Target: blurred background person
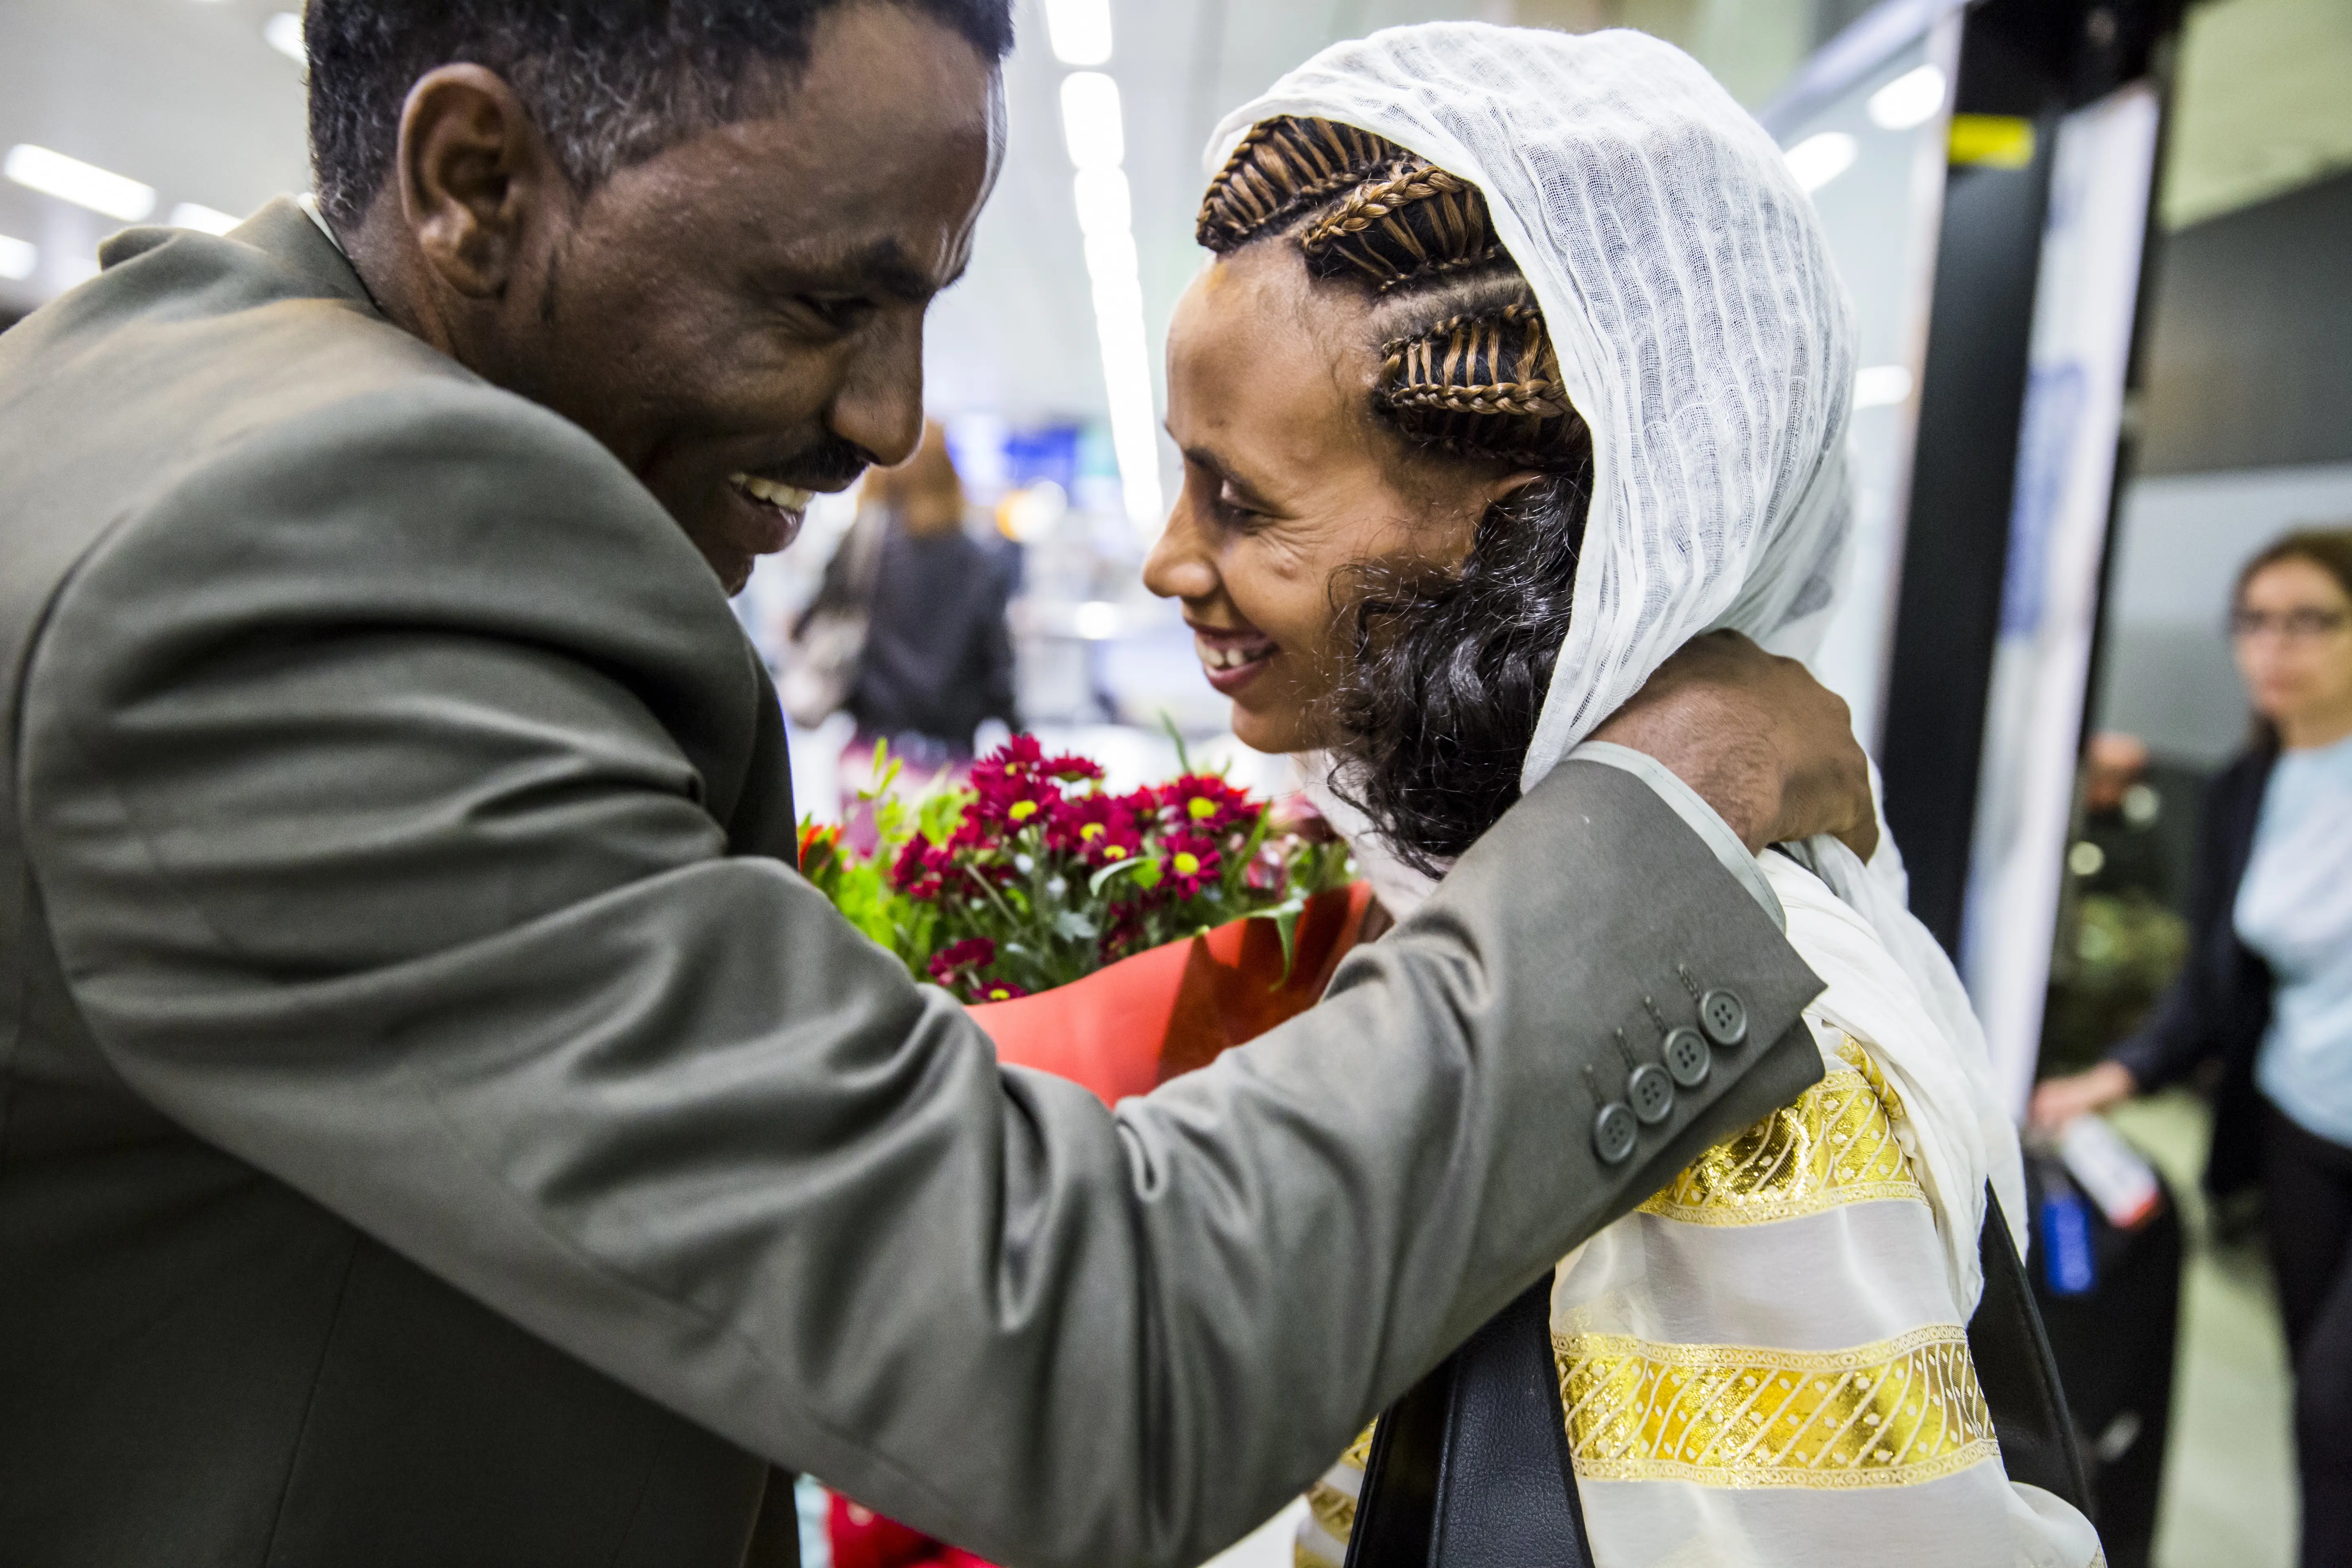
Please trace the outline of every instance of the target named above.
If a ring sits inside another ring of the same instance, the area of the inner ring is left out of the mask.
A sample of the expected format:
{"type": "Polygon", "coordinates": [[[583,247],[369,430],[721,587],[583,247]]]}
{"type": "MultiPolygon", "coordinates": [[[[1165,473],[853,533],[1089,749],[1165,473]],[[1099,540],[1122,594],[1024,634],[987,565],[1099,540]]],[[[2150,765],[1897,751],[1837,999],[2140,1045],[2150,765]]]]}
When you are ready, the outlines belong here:
{"type": "Polygon", "coordinates": [[[874,470],[865,481],[858,517],[835,552],[814,600],[795,626],[782,691],[796,722],[813,727],[835,705],[853,718],[856,731],[842,763],[844,801],[871,779],[870,758],[882,742],[915,774],[929,776],[957,769],[971,761],[979,727],[990,720],[1015,728],[1014,663],[1006,615],[1020,577],[1018,545],[967,527],[967,500],[941,425],[931,421],[917,455],[898,468],[874,470]]]}
{"type": "Polygon", "coordinates": [[[2083,765],[2081,817],[2069,849],[2039,1061],[2045,1075],[2076,1072],[2101,1060],[2108,1047],[2137,1029],[2178,973],[2188,952],[2189,927],[2180,912],[2194,847],[2184,812],[2165,810],[2167,798],[2192,799],[2202,791],[2203,777],[2158,763],[2139,735],[2104,730],[2091,737],[2083,765]]]}
{"type": "Polygon", "coordinates": [[[2033,1121],[2047,1129],[2178,1080],[2216,1058],[2222,1071],[2207,1185],[2219,1194],[2258,1179],[2264,1193],[2269,1242],[2295,1377],[2295,1433],[2304,1498],[2302,1562],[2312,1568],[2352,1563],[2352,528],[2292,532],[2258,553],[2241,573],[2231,616],[2231,645],[2256,717],[2253,740],[2210,789],[2199,848],[2189,960],[2147,1024],[2088,1071],[2043,1082],[2033,1098],[2033,1121]]]}

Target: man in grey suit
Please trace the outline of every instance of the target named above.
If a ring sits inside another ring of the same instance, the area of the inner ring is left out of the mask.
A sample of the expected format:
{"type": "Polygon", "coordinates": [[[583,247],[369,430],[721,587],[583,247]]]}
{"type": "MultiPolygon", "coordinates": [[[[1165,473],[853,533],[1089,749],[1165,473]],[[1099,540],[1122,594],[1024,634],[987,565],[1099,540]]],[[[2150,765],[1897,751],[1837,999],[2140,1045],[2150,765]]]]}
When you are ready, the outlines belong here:
{"type": "Polygon", "coordinates": [[[677,0],[666,5],[314,0],[308,16],[320,214],[278,202],[226,238],[136,229],[110,243],[104,273],[0,338],[0,1564],[718,1564],[791,1561],[790,1470],[806,1468],[921,1528],[1014,1564],[1182,1565],[1270,1512],[1382,1405],[1568,1248],[1820,1072],[1797,1014],[1818,987],[1733,871],[1770,838],[1867,827],[1860,766],[1835,700],[1742,644],[1696,647],[1608,731],[1663,766],[1570,762],[1470,853],[1427,908],[1349,963],[1314,1014],[1115,1112],[1071,1085],[999,1066],[972,1022],[856,934],[797,876],[782,725],[725,598],[807,500],[917,442],[922,308],[960,269],[998,154],[1008,0],[677,0]],[[1710,994],[1713,1074],[1632,1118],[1628,1075],[1710,994]]]}

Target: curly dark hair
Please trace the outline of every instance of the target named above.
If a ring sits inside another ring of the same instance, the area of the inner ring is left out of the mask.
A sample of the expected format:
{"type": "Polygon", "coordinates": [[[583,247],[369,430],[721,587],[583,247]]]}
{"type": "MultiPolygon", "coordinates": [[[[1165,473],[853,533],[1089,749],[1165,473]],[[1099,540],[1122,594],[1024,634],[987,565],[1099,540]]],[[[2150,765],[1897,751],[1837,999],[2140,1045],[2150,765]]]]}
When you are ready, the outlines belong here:
{"type": "Polygon", "coordinates": [[[1465,850],[1519,797],[1519,776],[1566,631],[1591,494],[1591,434],[1568,399],[1534,291],[1501,247],[1481,194],[1469,183],[1368,132],[1326,121],[1280,117],[1253,127],[1208,190],[1197,227],[1201,243],[1222,255],[1276,236],[1292,239],[1316,279],[1368,291],[1382,364],[1371,395],[1372,410],[1415,446],[1474,461],[1530,468],[1539,479],[1487,510],[1459,571],[1409,575],[1366,563],[1334,579],[1332,609],[1351,638],[1351,657],[1327,701],[1340,765],[1333,782],[1406,862],[1433,874],[1465,850]]]}
{"type": "Polygon", "coordinates": [[[1520,797],[1520,773],[1569,624],[1575,571],[1588,512],[1588,477],[1554,474],[1489,508],[1477,527],[1472,550],[1458,573],[1402,577],[1381,567],[1360,567],[1343,589],[1353,625],[1353,656],[1328,700],[1342,742],[1335,787],[1368,816],[1403,861],[1428,875],[1439,875],[1520,797]]]}
{"type": "MultiPolygon", "coordinates": [[[[313,178],[321,209],[340,228],[356,226],[392,165],[405,95],[421,76],[443,63],[473,62],[499,73],[526,103],[568,177],[581,191],[592,190],[619,169],[762,107],[744,91],[751,65],[804,66],[816,21],[845,0],[309,0],[304,16],[313,178]]],[[[1013,47],[1012,0],[894,0],[957,31],[992,58],[1001,59],[1013,47]]]]}

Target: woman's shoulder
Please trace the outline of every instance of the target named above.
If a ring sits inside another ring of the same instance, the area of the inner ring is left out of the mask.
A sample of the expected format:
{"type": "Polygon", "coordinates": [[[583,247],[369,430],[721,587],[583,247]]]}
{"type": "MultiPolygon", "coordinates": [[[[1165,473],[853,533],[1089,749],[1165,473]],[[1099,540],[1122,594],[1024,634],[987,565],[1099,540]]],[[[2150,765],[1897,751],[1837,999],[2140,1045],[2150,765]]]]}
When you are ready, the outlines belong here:
{"type": "Polygon", "coordinates": [[[1826,985],[1808,1013],[1808,1017],[1833,1022],[1832,1041],[1842,1033],[1875,1047],[1916,1038],[1942,1043],[1942,1034],[1916,982],[1871,921],[1833,890],[1822,878],[1786,854],[1769,849],[1759,858],[1767,879],[1783,907],[1785,934],[1792,948],[1826,985]]]}

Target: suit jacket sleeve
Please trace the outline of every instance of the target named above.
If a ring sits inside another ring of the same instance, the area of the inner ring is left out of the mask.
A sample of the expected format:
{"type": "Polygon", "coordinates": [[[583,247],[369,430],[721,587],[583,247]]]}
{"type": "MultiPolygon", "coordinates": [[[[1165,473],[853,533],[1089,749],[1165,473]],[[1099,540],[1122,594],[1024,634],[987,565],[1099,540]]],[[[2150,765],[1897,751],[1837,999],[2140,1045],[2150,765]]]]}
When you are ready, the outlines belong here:
{"type": "Polygon", "coordinates": [[[1203,1071],[1109,1111],[1075,1085],[1003,1068],[969,1016],[856,933],[788,865],[730,837],[772,786],[749,762],[761,686],[711,574],[634,481],[578,430],[484,388],[403,388],[268,429],[158,482],[59,592],[27,677],[22,812],[37,885],[82,1014],[116,1070],[152,1103],[587,1363],[754,1450],[996,1560],[1042,1565],[1191,1563],[1258,1521],[1319,1469],[1360,1425],[1570,1247],[1660,1185],[1697,1148],[1801,1090],[1821,1070],[1797,1016],[1819,984],[1698,840],[1634,778],[1571,763],[1476,847],[1423,911],[1342,967],[1326,1005],[1203,1071]],[[1751,1030],[1617,1168],[1592,1152],[1593,1092],[1622,1093],[1630,1051],[1656,1059],[1652,1008],[1689,1022],[1694,985],[1735,987],[1751,1030]]]}

